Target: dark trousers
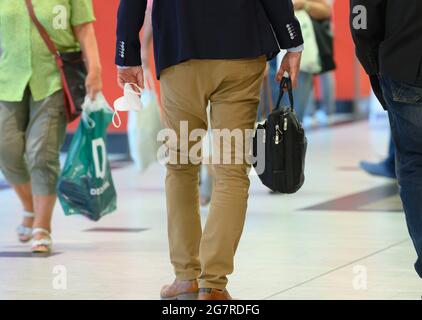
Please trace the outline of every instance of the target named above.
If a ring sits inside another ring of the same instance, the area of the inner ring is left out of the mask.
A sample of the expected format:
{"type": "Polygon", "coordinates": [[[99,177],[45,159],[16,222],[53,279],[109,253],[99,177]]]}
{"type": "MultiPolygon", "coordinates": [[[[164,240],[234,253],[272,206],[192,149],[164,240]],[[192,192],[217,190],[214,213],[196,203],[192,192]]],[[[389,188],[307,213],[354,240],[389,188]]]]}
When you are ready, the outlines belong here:
{"type": "Polygon", "coordinates": [[[385,161],[386,165],[393,170],[394,170],[395,166],[396,156],[396,152],[395,148],[394,141],[393,137],[391,136],[390,140],[388,153],[387,157],[385,161]]]}
{"type": "Polygon", "coordinates": [[[415,265],[415,269],[422,279],[422,88],[415,87],[404,83],[393,80],[385,76],[381,76],[381,82],[384,96],[387,103],[393,139],[396,147],[396,168],[400,189],[400,194],[403,204],[409,231],[418,255],[418,259],[415,265]]]}

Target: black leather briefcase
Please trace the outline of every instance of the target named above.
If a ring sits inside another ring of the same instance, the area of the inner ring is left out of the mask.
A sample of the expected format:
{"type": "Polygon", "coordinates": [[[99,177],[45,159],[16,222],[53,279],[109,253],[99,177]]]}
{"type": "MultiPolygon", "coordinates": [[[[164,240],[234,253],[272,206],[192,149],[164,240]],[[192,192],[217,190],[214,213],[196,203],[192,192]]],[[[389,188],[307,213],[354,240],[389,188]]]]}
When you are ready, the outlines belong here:
{"type": "Polygon", "coordinates": [[[305,167],[305,159],[307,147],[307,139],[303,128],[295,114],[293,101],[292,84],[290,78],[283,78],[280,84],[280,94],[276,107],[263,124],[259,124],[256,131],[253,142],[253,155],[255,159],[253,164],[258,175],[263,184],[275,192],[290,194],[297,192],[303,186],[305,179],[304,171],[305,167]],[[286,88],[289,95],[290,107],[281,107],[281,101],[284,94],[286,88]]]}

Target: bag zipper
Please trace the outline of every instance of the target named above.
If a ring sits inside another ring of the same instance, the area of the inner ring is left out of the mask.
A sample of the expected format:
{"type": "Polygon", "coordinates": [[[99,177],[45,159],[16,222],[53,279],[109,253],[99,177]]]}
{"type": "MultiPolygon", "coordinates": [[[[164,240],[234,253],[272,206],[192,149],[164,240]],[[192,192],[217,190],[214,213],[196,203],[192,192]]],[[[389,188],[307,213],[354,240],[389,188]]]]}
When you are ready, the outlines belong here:
{"type": "Polygon", "coordinates": [[[276,145],[277,145],[281,142],[283,134],[284,133],[280,130],[280,126],[278,125],[276,125],[275,128],[276,129],[275,136],[274,140],[276,145]]]}

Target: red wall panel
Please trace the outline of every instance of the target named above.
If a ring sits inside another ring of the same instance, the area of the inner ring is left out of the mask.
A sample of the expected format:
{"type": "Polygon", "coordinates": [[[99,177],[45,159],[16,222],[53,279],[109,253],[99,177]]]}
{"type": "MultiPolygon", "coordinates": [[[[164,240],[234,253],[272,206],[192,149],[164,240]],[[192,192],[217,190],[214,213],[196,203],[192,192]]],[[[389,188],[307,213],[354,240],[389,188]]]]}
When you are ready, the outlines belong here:
{"type": "MultiPolygon", "coordinates": [[[[116,68],[114,62],[115,44],[116,16],[119,0],[93,0],[96,18],[97,20],[95,24],[96,33],[99,46],[100,55],[103,68],[103,76],[104,94],[111,106],[112,106],[115,99],[122,95],[121,89],[117,86],[116,77],[116,68]]],[[[122,132],[126,130],[124,125],[119,130],[110,125],[110,132],[122,132]]],[[[126,114],[122,113],[121,115],[123,123],[126,124],[126,114]]],[[[70,131],[74,130],[78,123],[75,123],[70,126],[70,131]]]]}
{"type": "MultiPolygon", "coordinates": [[[[334,4],[334,17],[335,39],[335,57],[337,64],[336,76],[337,82],[336,95],[338,100],[352,100],[354,96],[355,90],[354,86],[355,50],[349,27],[349,2],[342,0],[336,0],[334,4]]],[[[370,86],[369,81],[361,69],[361,95],[365,96],[369,96],[370,86]]]]}

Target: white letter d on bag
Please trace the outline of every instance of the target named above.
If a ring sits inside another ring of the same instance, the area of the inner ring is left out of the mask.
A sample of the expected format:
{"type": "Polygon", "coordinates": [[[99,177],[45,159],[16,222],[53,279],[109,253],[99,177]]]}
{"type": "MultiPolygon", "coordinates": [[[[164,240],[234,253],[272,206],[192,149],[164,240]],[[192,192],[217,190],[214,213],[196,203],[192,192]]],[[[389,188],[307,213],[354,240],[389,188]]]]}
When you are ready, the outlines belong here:
{"type": "Polygon", "coordinates": [[[95,166],[96,178],[103,179],[105,178],[106,172],[106,148],[104,140],[101,138],[99,138],[92,141],[92,149],[94,164],[95,166]],[[100,162],[99,153],[98,149],[101,149],[101,165],[100,162]]]}

